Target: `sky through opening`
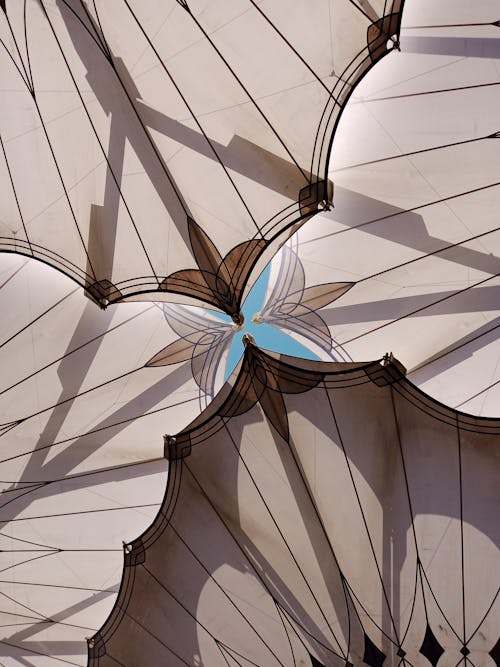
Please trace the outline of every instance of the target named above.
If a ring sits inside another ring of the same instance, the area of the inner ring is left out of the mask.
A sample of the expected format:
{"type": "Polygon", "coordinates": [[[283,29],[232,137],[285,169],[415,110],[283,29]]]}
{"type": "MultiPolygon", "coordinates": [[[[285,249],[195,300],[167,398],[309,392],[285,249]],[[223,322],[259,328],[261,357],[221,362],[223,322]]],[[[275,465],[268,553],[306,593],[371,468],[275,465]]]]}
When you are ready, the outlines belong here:
{"type": "MultiPolygon", "coordinates": [[[[242,311],[245,321],[242,330],[236,333],[231,344],[226,364],[224,380],[228,378],[238,363],[244,351],[244,346],[242,339],[245,333],[249,333],[254,339],[257,346],[264,349],[292,356],[314,360],[319,360],[318,356],[287,334],[270,325],[263,323],[257,324],[252,321],[252,317],[262,310],[270,277],[270,265],[268,265],[259,277],[252,288],[242,306],[242,311]]],[[[232,320],[229,316],[219,312],[210,310],[214,315],[225,322],[232,324],[232,320]]]]}

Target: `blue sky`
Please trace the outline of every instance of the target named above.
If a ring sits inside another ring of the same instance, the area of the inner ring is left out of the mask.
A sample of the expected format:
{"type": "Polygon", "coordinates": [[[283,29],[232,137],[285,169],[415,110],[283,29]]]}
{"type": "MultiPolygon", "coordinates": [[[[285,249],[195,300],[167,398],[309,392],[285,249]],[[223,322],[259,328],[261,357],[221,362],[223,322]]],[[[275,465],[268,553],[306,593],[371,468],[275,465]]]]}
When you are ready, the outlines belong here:
{"type": "MultiPolygon", "coordinates": [[[[225,373],[225,380],[232,373],[244,351],[244,346],[241,339],[245,333],[251,334],[255,340],[256,345],[261,348],[293,356],[311,359],[320,359],[315,354],[283,332],[265,323],[259,324],[252,323],[252,317],[262,309],[270,275],[270,266],[268,265],[255,283],[242,307],[245,323],[243,329],[235,334],[228,356],[225,373]]],[[[211,310],[214,315],[227,322],[232,322],[231,317],[211,310]]]]}

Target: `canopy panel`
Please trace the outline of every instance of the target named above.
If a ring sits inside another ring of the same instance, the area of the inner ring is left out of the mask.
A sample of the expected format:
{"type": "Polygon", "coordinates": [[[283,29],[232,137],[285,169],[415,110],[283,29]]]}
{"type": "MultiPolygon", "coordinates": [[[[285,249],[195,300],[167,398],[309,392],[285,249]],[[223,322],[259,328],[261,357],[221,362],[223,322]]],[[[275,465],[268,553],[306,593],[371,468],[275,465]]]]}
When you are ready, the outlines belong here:
{"type": "Polygon", "coordinates": [[[26,3],[8,2],[0,15],[2,108],[0,114],[2,200],[0,218],[0,249],[29,255],[53,265],[81,284],[92,297],[104,305],[125,299],[162,299],[168,291],[183,299],[204,300],[232,315],[237,315],[252,268],[260,272],[286,237],[333,195],[326,179],[331,138],[341,112],[356,84],[398,36],[402,0],[372,3],[349,0],[259,3],[249,0],[228,3],[203,0],[109,0],[91,3],[74,0],[31,0],[26,3]]]}
{"type": "Polygon", "coordinates": [[[364,665],[379,667],[383,664],[454,665],[469,659],[473,665],[493,666],[497,656],[499,608],[497,596],[498,568],[495,467],[498,462],[500,421],[470,417],[434,402],[403,376],[399,362],[391,359],[383,363],[324,363],[270,355],[248,344],[239,375],[189,428],[167,441],[169,481],[162,507],[150,529],[126,547],[124,573],[116,606],[103,628],[89,640],[89,666],[160,664],[179,665],[364,665]]]}
{"type": "Polygon", "coordinates": [[[335,183],[335,207],[307,224],[273,262],[268,299],[260,320],[285,329],[325,359],[374,359],[391,350],[408,367],[410,379],[444,403],[473,413],[500,416],[500,235],[498,217],[500,206],[500,170],[498,50],[498,6],[489,2],[476,2],[472,13],[468,2],[426,3],[409,4],[402,30],[401,51],[386,59],[365,78],[352,97],[341,120],[333,146],[331,176],[335,183]]]}
{"type": "Polygon", "coordinates": [[[178,336],[168,325],[161,308],[152,304],[122,304],[100,311],[73,282],[38,261],[14,255],[0,255],[0,413],[0,488],[1,507],[0,516],[0,662],[8,667],[23,664],[51,667],[56,664],[86,664],[87,650],[85,639],[102,625],[114,603],[122,569],[122,543],[150,525],[164,492],[167,467],[163,457],[163,430],[179,430],[198,414],[204,399],[188,365],[165,368],[144,367],[149,358],[178,336]]]}

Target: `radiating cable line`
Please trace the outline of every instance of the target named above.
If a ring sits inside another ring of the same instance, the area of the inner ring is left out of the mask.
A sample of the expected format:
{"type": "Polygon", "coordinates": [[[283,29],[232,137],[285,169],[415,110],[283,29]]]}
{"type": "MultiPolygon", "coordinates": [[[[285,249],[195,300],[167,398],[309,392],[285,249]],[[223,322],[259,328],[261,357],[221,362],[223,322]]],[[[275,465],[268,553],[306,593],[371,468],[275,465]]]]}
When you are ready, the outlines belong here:
{"type": "Polygon", "coordinates": [[[144,562],[139,565],[171,598],[175,601],[198,626],[204,630],[215,643],[218,642],[216,638],[205,625],[201,621],[198,617],[194,615],[184,602],[181,600],[171,591],[167,587],[147,566],[144,562]]]}
{"type": "Polygon", "coordinates": [[[255,0],[249,0],[252,5],[273,29],[296,56],[314,77],[327,93],[331,97],[331,92],[321,78],[292,44],[271,20],[255,0]]]}
{"type": "MultiPolygon", "coordinates": [[[[301,241],[301,246],[345,233],[387,220],[392,220],[400,216],[410,213],[451,200],[486,190],[491,188],[500,186],[500,181],[489,185],[481,186],[476,189],[448,196],[441,199],[417,205],[408,209],[402,209],[392,213],[355,224],[322,236],[318,236],[313,239],[301,241]]],[[[449,244],[415,258],[390,267],[379,272],[358,280],[366,280],[371,277],[374,277],[414,262],[424,258],[424,257],[436,255],[449,249],[460,246],[464,244],[500,230],[499,226],[457,242],[449,244]]]]}
{"type": "MultiPolygon", "coordinates": [[[[250,101],[256,109],[284,149],[297,168],[299,172],[304,178],[307,184],[308,178],[285,143],[266,115],[262,110],[250,93],[222,53],[214,43],[210,36],[199,22],[192,12],[185,7],[187,12],[219,57],[234,78],[245,93],[250,101]]],[[[128,0],[123,0],[127,5],[130,8],[128,0]]]]}
{"type": "MultiPolygon", "coordinates": [[[[69,660],[35,650],[34,648],[30,648],[29,653],[40,656],[49,658],[65,664],[72,665],[77,667],[81,667],[81,663],[77,663],[69,660]]],[[[19,650],[22,652],[26,652],[27,649],[24,646],[15,644],[4,639],[0,639],[0,644],[2,644],[19,650]]]]}
{"type": "Polygon", "coordinates": [[[55,588],[59,588],[71,590],[78,590],[88,592],[98,593],[103,592],[116,593],[119,591],[116,587],[112,589],[90,588],[67,585],[38,582],[26,581],[15,581],[8,579],[10,580],[0,580],[0,584],[18,585],[27,586],[42,587],[55,588]]]}
{"type": "Polygon", "coordinates": [[[343,440],[332,402],[328,390],[323,382],[324,389],[326,394],[334,424],[339,437],[339,441],[343,452],[346,465],[353,488],[366,532],[370,546],[371,553],[374,560],[381,586],[384,598],[386,604],[394,634],[399,646],[399,636],[393,615],[386,588],[375,551],[372,538],[356,484],[347,452],[343,440]]]}
{"type": "Polygon", "coordinates": [[[71,627],[86,630],[93,630],[93,628],[86,626],[78,625],[80,624],[69,623],[65,621],[60,621],[53,618],[38,614],[38,612],[0,590],[0,594],[16,604],[35,614],[36,615],[32,617],[22,614],[20,614],[14,611],[12,612],[6,612],[21,617],[30,618],[39,622],[40,623],[45,623],[58,624],[67,627],[71,627]]]}
{"type": "MultiPolygon", "coordinates": [[[[0,524],[26,521],[50,518],[57,518],[65,516],[72,516],[105,512],[118,511],[133,509],[139,509],[151,507],[157,507],[162,503],[156,503],[140,504],[136,505],[105,508],[100,508],[89,510],[81,510],[70,512],[33,516],[12,517],[5,519],[0,519],[0,524]]],[[[90,551],[97,551],[100,549],[90,549],[90,551]]],[[[86,551],[86,549],[82,549],[82,551],[86,551]]],[[[107,548],[105,551],[109,551],[107,548]]],[[[113,551],[117,549],[112,549],[113,551]]]]}
{"type": "MultiPolygon", "coordinates": [[[[429,359],[416,366],[406,373],[409,376],[424,368],[438,360],[443,358],[449,354],[456,351],[489,334],[500,327],[500,322],[494,325],[477,335],[473,336],[462,342],[456,345],[454,345],[448,348],[443,352],[437,355],[433,356],[429,359]]],[[[461,404],[453,406],[457,409],[461,404]]],[[[476,397],[474,396],[470,398],[476,397]]]]}
{"type": "MultiPolygon", "coordinates": [[[[419,565],[421,560],[415,525],[415,518],[412,501],[407,467],[403,450],[400,422],[398,418],[394,394],[394,385],[391,385],[390,390],[391,402],[394,424],[397,436],[398,446],[401,462],[405,486],[406,497],[408,505],[409,515],[411,526],[413,540],[416,556],[416,563],[415,567],[416,575],[410,616],[408,620],[406,628],[401,639],[400,646],[401,647],[409,631],[416,601],[419,573],[419,565]]],[[[422,594],[425,603],[425,594],[421,585],[422,594]]]]}
{"type": "Polygon", "coordinates": [[[462,643],[459,635],[444,612],[432,588],[429,580],[422,563],[420,561],[420,571],[424,578],[428,588],[433,600],[441,615],[444,620],[459,642],[462,643]]]}
{"type": "Polygon", "coordinates": [[[215,156],[217,161],[222,168],[225,174],[252,221],[258,233],[263,236],[259,225],[224,163],[216,149],[214,144],[209,138],[202,126],[196,114],[195,114],[182,91],[161,57],[158,51],[150,39],[128,2],[124,0],[125,3],[136,23],[167,76],[179,95],[205,140],[215,156]]]}
{"type": "Polygon", "coordinates": [[[32,326],[57,307],[74,294],[79,291],[79,288],[75,288],[63,296],[54,303],[49,306],[48,308],[22,327],[23,328],[19,329],[7,339],[0,343],[0,348],[2,348],[13,340],[19,335],[30,328],[32,326]]]}
{"type": "Polygon", "coordinates": [[[500,587],[498,587],[490,603],[483,616],[473,631],[472,631],[467,640],[468,644],[478,632],[487,617],[491,611],[500,593],[500,587]]]}
{"type": "Polygon", "coordinates": [[[182,404],[188,403],[192,401],[197,400],[197,396],[176,403],[146,412],[100,427],[87,431],[81,434],[77,434],[73,436],[17,454],[0,460],[0,464],[3,463],[45,450],[49,449],[55,446],[59,446],[84,437],[118,426],[164,411],[182,404]]]}
{"type": "MultiPolygon", "coordinates": [[[[255,565],[253,561],[233,533],[218,509],[214,504],[211,499],[201,485],[198,479],[186,464],[183,464],[186,470],[191,476],[193,480],[199,489],[203,497],[219,520],[224,528],[232,539],[258,581],[266,592],[276,603],[280,604],[273,593],[270,589],[267,580],[255,565]]],[[[305,632],[315,640],[319,644],[330,652],[338,657],[343,657],[336,653],[333,649],[312,634],[304,627],[300,623],[296,618],[293,618],[289,612],[285,612],[292,618],[293,622],[301,626],[305,632]]]]}
{"type": "Polygon", "coordinates": [[[476,27],[491,26],[500,27],[500,21],[492,21],[490,22],[462,23],[452,24],[421,25],[411,26],[404,25],[404,30],[431,29],[445,28],[466,27],[476,27]]]}
{"type": "Polygon", "coordinates": [[[235,610],[244,620],[262,643],[275,659],[280,662],[278,657],[263,637],[257,630],[246,615],[241,610],[231,596],[217,580],[214,575],[214,573],[211,573],[202,561],[179,533],[170,521],[169,526],[178,539],[183,543],[185,547],[203,570],[214,583],[235,610]]]}
{"type": "Polygon", "coordinates": [[[438,145],[412,151],[384,157],[359,163],[352,164],[342,167],[333,169],[333,174],[348,170],[371,165],[413,156],[429,152],[436,151],[477,142],[489,139],[494,139],[498,138],[498,131],[490,134],[479,137],[438,145]]]}
{"type": "Polygon", "coordinates": [[[481,390],[454,406],[456,408],[458,408],[462,406],[481,395],[488,391],[500,383],[500,379],[499,379],[490,384],[486,387],[482,388],[481,390]]]}
{"type": "Polygon", "coordinates": [[[487,82],[479,84],[473,84],[462,86],[417,92],[374,98],[364,98],[358,101],[353,101],[353,104],[368,103],[393,100],[398,99],[403,99],[429,95],[438,94],[483,88],[488,87],[496,86],[500,85],[500,81],[496,81],[492,82],[487,82]]]}
{"type": "Polygon", "coordinates": [[[44,552],[39,556],[34,557],[18,563],[15,563],[9,566],[0,569],[0,573],[2,573],[24,564],[47,557],[58,554],[60,552],[58,551],[44,552]]]}
{"type": "Polygon", "coordinates": [[[29,263],[29,259],[25,259],[10,275],[6,278],[2,284],[0,284],[0,290],[4,288],[10,281],[14,279],[16,275],[22,271],[27,265],[29,263]]]}
{"type": "Polygon", "coordinates": [[[352,342],[404,319],[411,317],[434,306],[464,293],[500,276],[500,272],[476,282],[462,289],[455,291],[427,304],[395,318],[389,321],[374,327],[362,333],[340,342],[344,345],[352,342]]]}
{"type": "MultiPolygon", "coordinates": [[[[112,471],[119,470],[145,465],[156,462],[165,461],[164,457],[160,457],[156,458],[146,459],[123,464],[119,464],[98,469],[90,470],[84,472],[53,479],[34,481],[24,481],[20,483],[36,486],[37,489],[47,485],[60,482],[73,481],[73,480],[85,477],[108,473],[112,471]]],[[[21,490],[27,487],[19,487],[16,489],[9,489],[0,491],[0,494],[12,491],[21,490]]],[[[7,484],[17,484],[17,481],[10,481],[0,480],[0,483],[7,484]]]]}
{"type": "MultiPolygon", "coordinates": [[[[157,636],[142,623],[138,619],[131,615],[127,608],[123,609],[124,614],[140,627],[144,631],[150,636],[154,638],[154,639],[171,653],[181,662],[188,667],[192,667],[189,663],[171,648],[161,639],[157,636]]],[[[128,667],[119,661],[114,657],[115,662],[123,667],[128,667]]],[[[109,656],[110,655],[107,651],[106,655],[109,656]]],[[[141,566],[145,569],[144,565],[141,566]]]]}
{"type": "MultiPolygon", "coordinates": [[[[59,179],[61,185],[63,189],[65,197],[67,203],[81,243],[91,272],[95,281],[97,279],[85,244],[67,188],[51,141],[38,102],[34,87],[29,91],[38,115],[44,135],[54,163],[59,179]]],[[[45,6],[44,6],[42,1],[41,5],[43,12],[46,14],[45,6]]],[[[29,50],[27,50],[27,56],[29,59],[29,50]]]]}
{"type": "Polygon", "coordinates": [[[9,178],[10,183],[13,193],[16,204],[16,206],[22,225],[27,242],[32,256],[33,256],[33,251],[26,227],[25,222],[17,192],[11,170],[1,133],[0,134],[0,143],[6,166],[9,178]]]}
{"type": "Polygon", "coordinates": [[[133,369],[122,374],[106,380],[100,384],[63,399],[40,410],[15,420],[17,426],[27,421],[48,411],[53,410],[69,402],[72,402],[76,399],[88,394],[112,383],[130,376],[139,371],[144,369],[144,366],[133,369]]]}
{"type": "Polygon", "coordinates": [[[460,430],[460,426],[457,413],[456,418],[456,424],[458,459],[459,483],[459,508],[460,530],[460,550],[461,572],[462,621],[462,643],[465,648],[466,645],[466,611],[465,588],[465,563],[464,540],[463,498],[463,478],[462,455],[462,446],[460,430]]]}
{"type": "Polygon", "coordinates": [[[16,387],[22,383],[33,378],[37,374],[47,369],[53,365],[60,362],[76,352],[95,342],[101,338],[134,320],[153,308],[155,307],[152,305],[109,328],[102,333],[97,335],[85,342],[66,352],[66,353],[41,367],[18,381],[0,391],[0,395],[16,387]]]}
{"type": "Polygon", "coordinates": [[[237,456],[241,461],[254,487],[286,549],[293,561],[310,594],[329,630],[339,650],[342,657],[346,657],[341,645],[313,589],[298,561],[292,549],[288,543],[282,529],[280,527],[276,518],[271,511],[270,507],[250,470],[248,465],[241,453],[227,424],[225,422],[224,426],[237,456]]]}
{"type": "Polygon", "coordinates": [[[350,4],[354,6],[365,18],[367,18],[370,23],[370,24],[374,22],[374,17],[369,15],[358,3],[353,0],[349,0],[350,4]]]}
{"type": "MultiPolygon", "coordinates": [[[[23,60],[20,58],[22,66],[23,64],[24,74],[21,70],[18,64],[15,60],[7,45],[4,40],[0,38],[0,43],[14,66],[23,82],[30,93],[32,92],[32,88],[29,81],[24,64],[23,60]]],[[[10,28],[13,39],[17,49],[17,43],[14,35],[11,28],[10,28]]],[[[9,28],[10,24],[9,22],[9,28]]]]}

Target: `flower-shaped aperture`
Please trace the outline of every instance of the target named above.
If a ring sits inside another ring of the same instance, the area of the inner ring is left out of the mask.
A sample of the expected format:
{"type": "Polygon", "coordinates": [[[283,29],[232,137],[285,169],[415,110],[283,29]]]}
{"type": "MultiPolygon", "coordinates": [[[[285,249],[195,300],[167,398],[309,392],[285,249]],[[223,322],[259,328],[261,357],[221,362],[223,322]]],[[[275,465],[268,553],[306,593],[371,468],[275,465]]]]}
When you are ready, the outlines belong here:
{"type": "Polygon", "coordinates": [[[245,334],[249,334],[260,348],[308,359],[319,359],[318,354],[307,345],[307,340],[300,341],[290,336],[290,331],[283,327],[278,323],[259,320],[257,314],[262,311],[266,302],[266,295],[273,281],[272,270],[272,261],[258,278],[243,304],[242,311],[244,318],[244,326],[241,331],[243,335],[234,337],[228,356],[225,375],[227,379],[239,361],[244,351],[243,338],[245,334]]]}
{"type": "Polygon", "coordinates": [[[351,288],[354,283],[348,282],[328,283],[306,286],[304,269],[298,255],[298,237],[293,237],[281,250],[276,259],[272,263],[273,271],[265,304],[262,310],[254,315],[253,321],[259,324],[264,322],[287,332],[295,334],[308,345],[328,359],[337,360],[349,360],[348,356],[340,346],[332,340],[328,326],[317,311],[339,298],[351,288]]]}
{"type": "Polygon", "coordinates": [[[260,347],[309,359],[318,359],[315,350],[326,352],[329,358],[335,358],[328,329],[314,309],[330,302],[348,289],[350,284],[332,285],[328,284],[304,289],[304,273],[296,252],[286,245],[279,254],[280,275],[277,281],[271,280],[271,266],[267,267],[255,283],[243,305],[241,321],[237,325],[227,315],[201,308],[176,304],[162,304],[162,308],[166,321],[178,338],[154,355],[147,363],[148,367],[168,366],[190,361],[192,376],[199,387],[201,407],[211,400],[238,363],[243,352],[243,339],[248,333],[260,347]],[[306,345],[290,336],[292,331],[299,331],[306,345]],[[266,299],[272,281],[274,285],[266,299]]]}

